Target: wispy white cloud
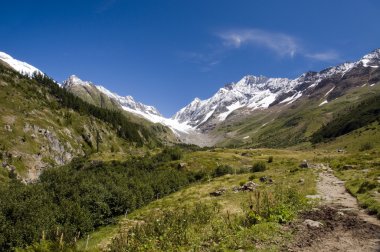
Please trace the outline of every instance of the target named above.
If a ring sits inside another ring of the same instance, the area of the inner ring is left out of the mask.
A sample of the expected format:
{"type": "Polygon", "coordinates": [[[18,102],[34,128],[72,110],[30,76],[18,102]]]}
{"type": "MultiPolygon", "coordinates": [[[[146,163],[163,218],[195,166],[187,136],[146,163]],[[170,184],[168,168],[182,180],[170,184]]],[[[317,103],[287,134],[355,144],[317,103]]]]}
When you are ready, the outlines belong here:
{"type": "Polygon", "coordinates": [[[305,57],[315,60],[322,61],[332,61],[340,59],[340,58],[339,54],[335,51],[325,51],[327,52],[311,53],[307,53],[306,52],[305,57]]]}
{"type": "Polygon", "coordinates": [[[277,54],[281,56],[288,56],[292,57],[300,51],[301,47],[296,38],[286,34],[280,33],[270,32],[262,30],[256,29],[240,29],[238,30],[231,30],[223,32],[217,34],[222,40],[223,44],[228,47],[240,48],[241,46],[246,45],[260,46],[264,47],[273,51],[277,54]]]}
{"type": "Polygon", "coordinates": [[[340,55],[335,50],[317,51],[308,50],[305,45],[301,40],[294,36],[288,34],[268,31],[259,29],[233,29],[215,33],[218,39],[218,43],[216,43],[203,52],[181,52],[179,55],[182,60],[199,65],[202,72],[206,72],[211,71],[214,67],[222,62],[229,52],[247,47],[248,46],[264,48],[273,52],[278,56],[282,58],[292,58],[296,56],[311,59],[309,60],[332,62],[340,59],[340,55]]]}
{"type": "Polygon", "coordinates": [[[325,51],[319,52],[312,52],[306,49],[304,45],[299,41],[301,40],[297,38],[288,34],[268,31],[263,30],[259,29],[235,29],[218,33],[217,36],[221,39],[224,46],[228,48],[239,48],[245,45],[260,46],[268,49],[274,52],[279,56],[284,57],[293,57],[297,55],[315,60],[322,61],[331,61],[338,60],[340,57],[336,51],[332,50],[325,51]]]}

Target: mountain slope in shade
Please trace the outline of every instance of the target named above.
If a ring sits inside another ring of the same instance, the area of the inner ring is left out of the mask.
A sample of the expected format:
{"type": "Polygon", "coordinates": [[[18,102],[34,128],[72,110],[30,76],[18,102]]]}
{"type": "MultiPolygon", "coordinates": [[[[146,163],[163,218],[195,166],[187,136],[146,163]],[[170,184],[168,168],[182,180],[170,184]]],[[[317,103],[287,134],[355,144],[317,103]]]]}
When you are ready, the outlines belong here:
{"type": "Polygon", "coordinates": [[[20,73],[24,75],[32,76],[35,73],[43,74],[42,71],[41,71],[35,67],[25,62],[20,61],[3,52],[0,52],[0,60],[1,60],[6,63],[15,70],[20,73]]]}
{"type": "Polygon", "coordinates": [[[184,124],[182,124],[177,121],[172,119],[164,118],[161,114],[155,107],[143,104],[134,100],[133,96],[121,96],[117,94],[110,91],[104,87],[100,85],[96,85],[91,82],[82,80],[76,76],[72,75],[65,81],[63,83],[62,87],[66,89],[80,97],[85,100],[98,106],[105,106],[111,108],[118,108],[134,114],[144,118],[154,123],[160,123],[172,129],[177,135],[181,133],[181,134],[188,133],[193,130],[191,126],[184,124]],[[105,99],[104,96],[108,97],[110,99],[105,99]]]}
{"type": "Polygon", "coordinates": [[[317,86],[324,81],[331,78],[342,78],[348,73],[354,69],[362,67],[367,68],[377,68],[380,64],[380,48],[366,55],[358,61],[353,63],[346,63],[317,72],[308,72],[293,80],[285,78],[269,78],[262,76],[255,76],[249,75],[244,77],[236,83],[229,84],[222,88],[212,97],[202,101],[196,97],[190,104],[183,108],[174,115],[173,119],[181,123],[187,124],[195,128],[201,129],[206,131],[223,121],[236,110],[243,108],[250,111],[266,109],[275,105],[288,105],[305,95],[310,95],[317,86]]]}

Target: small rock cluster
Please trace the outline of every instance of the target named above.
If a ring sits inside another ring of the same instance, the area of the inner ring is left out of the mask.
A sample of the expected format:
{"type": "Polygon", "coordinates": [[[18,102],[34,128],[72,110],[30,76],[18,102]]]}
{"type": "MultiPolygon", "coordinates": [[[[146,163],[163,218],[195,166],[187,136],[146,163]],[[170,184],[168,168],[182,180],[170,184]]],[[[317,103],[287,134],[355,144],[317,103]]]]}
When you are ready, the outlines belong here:
{"type": "Polygon", "coordinates": [[[251,181],[248,181],[248,182],[241,186],[235,186],[231,189],[235,192],[244,191],[254,191],[258,185],[258,184],[255,183],[251,181]]]}
{"type": "Polygon", "coordinates": [[[269,184],[273,183],[273,179],[271,178],[269,178],[265,176],[259,178],[260,182],[265,183],[271,183],[269,184]]]}
{"type": "Polygon", "coordinates": [[[210,193],[210,196],[214,196],[215,197],[223,195],[227,190],[226,188],[221,188],[215,191],[210,193]]]}
{"type": "Polygon", "coordinates": [[[318,221],[314,221],[309,219],[307,219],[302,223],[306,226],[310,228],[318,228],[322,226],[324,225],[322,223],[318,221]]]}
{"type": "MultiPolygon", "coordinates": [[[[252,181],[249,181],[247,182],[241,186],[236,186],[232,187],[232,191],[234,192],[247,191],[254,191],[258,185],[252,181]]],[[[223,195],[228,190],[225,188],[221,188],[217,190],[210,193],[210,196],[214,196],[215,197],[223,195]]]]}

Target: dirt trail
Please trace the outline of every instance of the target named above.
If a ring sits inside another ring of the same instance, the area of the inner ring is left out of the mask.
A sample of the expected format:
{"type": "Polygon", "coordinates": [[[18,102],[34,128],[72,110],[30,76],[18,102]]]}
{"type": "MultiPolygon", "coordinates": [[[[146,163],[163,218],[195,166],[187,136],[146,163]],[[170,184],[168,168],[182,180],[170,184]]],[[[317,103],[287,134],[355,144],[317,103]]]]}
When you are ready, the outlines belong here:
{"type": "Polygon", "coordinates": [[[361,219],[372,224],[380,226],[380,220],[373,216],[367,214],[364,209],[360,208],[357,201],[355,197],[354,197],[346,191],[343,181],[334,176],[331,168],[321,165],[323,167],[319,173],[319,177],[317,185],[317,189],[318,193],[322,196],[322,203],[328,205],[335,206],[339,211],[346,212],[348,211],[356,213],[361,219]]]}
{"type": "Polygon", "coordinates": [[[319,174],[317,185],[318,196],[315,197],[321,199],[321,206],[317,209],[304,213],[299,223],[296,224],[296,239],[294,243],[285,250],[292,251],[299,251],[318,252],[323,251],[372,252],[376,252],[380,251],[380,222],[376,217],[368,215],[364,210],[359,207],[356,199],[347,192],[344,186],[344,182],[338,179],[330,168],[320,164],[316,168],[319,174]],[[320,227],[311,227],[302,222],[306,219],[320,223],[320,227]]]}

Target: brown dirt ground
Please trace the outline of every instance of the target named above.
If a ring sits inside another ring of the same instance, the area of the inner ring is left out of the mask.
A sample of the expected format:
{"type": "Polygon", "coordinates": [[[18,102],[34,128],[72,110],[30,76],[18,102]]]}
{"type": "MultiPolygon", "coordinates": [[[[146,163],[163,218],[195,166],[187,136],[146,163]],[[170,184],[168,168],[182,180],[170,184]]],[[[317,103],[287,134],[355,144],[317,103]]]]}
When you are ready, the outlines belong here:
{"type": "Polygon", "coordinates": [[[363,210],[359,206],[355,198],[345,191],[344,183],[334,176],[331,169],[323,165],[318,169],[319,175],[317,186],[318,192],[322,200],[319,207],[307,212],[301,214],[301,218],[290,226],[295,232],[295,238],[293,242],[282,250],[286,251],[297,251],[318,252],[325,251],[370,252],[380,251],[380,221],[374,217],[369,215],[363,210]],[[323,226],[316,228],[308,227],[302,223],[306,219],[321,222],[323,226]]]}

